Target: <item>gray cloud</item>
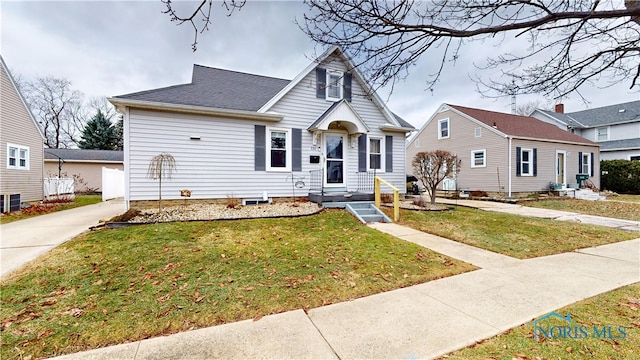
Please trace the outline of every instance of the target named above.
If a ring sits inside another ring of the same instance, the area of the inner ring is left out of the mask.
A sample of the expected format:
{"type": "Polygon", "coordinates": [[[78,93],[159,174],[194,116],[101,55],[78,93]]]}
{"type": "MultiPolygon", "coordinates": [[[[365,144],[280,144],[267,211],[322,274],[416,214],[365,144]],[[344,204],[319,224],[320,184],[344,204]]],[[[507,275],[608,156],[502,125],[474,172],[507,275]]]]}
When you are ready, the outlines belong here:
{"type": "MultiPolygon", "coordinates": [[[[209,31],[199,35],[197,52],[192,52],[193,30],[190,24],[178,26],[161,13],[164,8],[160,1],[69,1],[61,2],[44,1],[40,2],[3,2],[1,17],[2,29],[1,52],[10,68],[28,79],[42,74],[67,78],[87,96],[111,96],[190,81],[192,64],[197,64],[291,79],[306,67],[314,53],[314,46],[293,21],[301,18],[306,7],[299,2],[279,1],[249,1],[244,8],[228,17],[215,1],[213,23],[209,31]]],[[[388,101],[392,110],[417,126],[422,125],[443,102],[508,112],[510,108],[510,98],[492,99],[482,98],[476,91],[476,85],[469,77],[477,71],[474,66],[488,56],[524,45],[506,37],[501,44],[474,42],[467,44],[456,63],[447,63],[444,74],[433,93],[426,91],[426,75],[433,72],[440,60],[432,54],[423,57],[403,82],[398,83],[388,101]]],[[[608,89],[586,88],[582,91],[594,107],[638,99],[638,93],[629,91],[625,83],[608,89]]],[[[587,106],[576,96],[563,100],[568,111],[582,110],[587,106]]],[[[518,96],[518,104],[534,100],[536,96],[518,96]]],[[[380,89],[382,99],[388,98],[389,89],[380,89]]]]}

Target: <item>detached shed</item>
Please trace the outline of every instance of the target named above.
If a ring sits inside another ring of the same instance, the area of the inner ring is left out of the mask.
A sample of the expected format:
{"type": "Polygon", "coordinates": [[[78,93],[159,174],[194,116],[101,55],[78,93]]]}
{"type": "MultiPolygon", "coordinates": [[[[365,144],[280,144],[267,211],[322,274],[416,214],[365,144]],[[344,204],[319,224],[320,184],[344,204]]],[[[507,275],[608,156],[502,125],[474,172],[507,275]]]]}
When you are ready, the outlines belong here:
{"type": "Polygon", "coordinates": [[[56,177],[72,177],[76,178],[75,187],[75,192],[102,192],[102,167],[123,170],[123,151],[103,150],[63,149],[54,149],[44,148],[45,161],[45,177],[49,178],[56,177]]]}

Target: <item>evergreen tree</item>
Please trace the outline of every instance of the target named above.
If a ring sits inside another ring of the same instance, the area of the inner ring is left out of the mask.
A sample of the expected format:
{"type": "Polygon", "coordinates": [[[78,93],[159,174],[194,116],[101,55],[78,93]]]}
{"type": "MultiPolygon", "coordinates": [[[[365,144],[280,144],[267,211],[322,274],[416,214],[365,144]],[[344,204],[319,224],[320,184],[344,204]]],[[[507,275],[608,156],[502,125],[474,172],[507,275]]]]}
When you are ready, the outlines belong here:
{"type": "Polygon", "coordinates": [[[118,139],[113,125],[104,115],[101,110],[98,110],[96,114],[85,126],[78,146],[82,149],[111,150],[116,150],[118,139]]]}
{"type": "Polygon", "coordinates": [[[123,150],[124,141],[123,128],[123,118],[124,117],[120,116],[118,122],[114,125],[114,129],[116,137],[115,151],[116,150],[123,150]]]}

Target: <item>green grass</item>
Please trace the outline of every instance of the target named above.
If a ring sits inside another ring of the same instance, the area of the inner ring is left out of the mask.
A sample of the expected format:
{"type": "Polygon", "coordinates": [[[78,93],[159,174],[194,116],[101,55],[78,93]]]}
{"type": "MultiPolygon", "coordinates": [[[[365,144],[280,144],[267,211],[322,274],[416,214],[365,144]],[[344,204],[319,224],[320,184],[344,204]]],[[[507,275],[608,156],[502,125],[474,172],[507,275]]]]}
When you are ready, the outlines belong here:
{"type": "Polygon", "coordinates": [[[53,356],[203,327],[297,309],[308,309],[420,283],[472,270],[474,267],[366,227],[344,211],[331,210],[313,216],[297,218],[155,224],[92,232],[65,243],[0,283],[1,293],[2,344],[0,355],[2,359],[53,356]]]}
{"type": "MultiPolygon", "coordinates": [[[[636,221],[640,221],[640,202],[630,202],[633,200],[623,200],[633,195],[628,195],[624,198],[618,197],[611,197],[609,201],[593,201],[574,199],[550,200],[532,201],[521,203],[524,205],[532,207],[575,212],[584,214],[609,217],[636,221]]],[[[640,196],[635,197],[640,198],[640,196]]]]}
{"type": "Polygon", "coordinates": [[[619,194],[619,195],[607,197],[607,200],[616,201],[622,201],[629,202],[640,203],[640,195],[623,194],[619,194]]]}
{"type": "MultiPolygon", "coordinates": [[[[589,336],[585,338],[583,333],[579,331],[581,338],[571,339],[558,337],[557,332],[554,338],[539,337],[538,341],[534,340],[533,322],[517,327],[497,336],[464,349],[449,354],[441,358],[452,359],[604,359],[637,359],[640,346],[640,283],[637,283],[587,299],[555,311],[565,317],[568,311],[578,327],[586,326],[585,330],[589,336]],[[626,335],[624,339],[599,338],[595,337],[592,329],[595,325],[602,334],[602,326],[613,326],[612,336],[623,336],[618,330],[618,326],[624,326],[626,335]]],[[[559,319],[553,320],[543,320],[542,326],[546,329],[552,326],[567,326],[568,323],[559,319]]]]}
{"type": "MultiPolygon", "coordinates": [[[[576,249],[633,239],[640,237],[637,233],[578,223],[535,218],[462,207],[457,207],[452,211],[421,211],[401,210],[400,218],[400,224],[405,225],[429,233],[495,252],[522,259],[554,254],[572,251],[576,249]]],[[[385,208],[388,215],[393,210],[385,208]]]]}
{"type": "Polygon", "coordinates": [[[35,205],[31,208],[25,209],[19,212],[0,215],[0,224],[4,224],[50,213],[98,203],[102,201],[101,195],[77,195],[73,202],[67,203],[53,204],[49,206],[45,206],[35,205]]]}

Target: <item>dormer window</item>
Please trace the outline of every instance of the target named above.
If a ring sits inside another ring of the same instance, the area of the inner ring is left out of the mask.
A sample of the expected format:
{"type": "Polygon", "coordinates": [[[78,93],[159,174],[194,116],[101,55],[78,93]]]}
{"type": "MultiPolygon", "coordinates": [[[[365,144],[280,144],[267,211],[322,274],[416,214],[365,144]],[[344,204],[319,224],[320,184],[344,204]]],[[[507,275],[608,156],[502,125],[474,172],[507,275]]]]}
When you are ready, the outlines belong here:
{"type": "Polygon", "coordinates": [[[352,74],[347,72],[336,71],[318,67],[316,70],[316,98],[325,99],[331,101],[338,101],[344,98],[347,101],[351,102],[352,74]]]}
{"type": "Polygon", "coordinates": [[[340,100],[342,97],[342,88],[343,86],[342,81],[343,77],[342,73],[335,72],[331,72],[327,74],[326,98],[326,99],[331,100],[340,100]]]}

